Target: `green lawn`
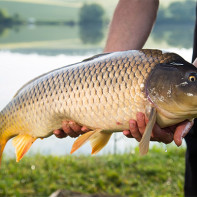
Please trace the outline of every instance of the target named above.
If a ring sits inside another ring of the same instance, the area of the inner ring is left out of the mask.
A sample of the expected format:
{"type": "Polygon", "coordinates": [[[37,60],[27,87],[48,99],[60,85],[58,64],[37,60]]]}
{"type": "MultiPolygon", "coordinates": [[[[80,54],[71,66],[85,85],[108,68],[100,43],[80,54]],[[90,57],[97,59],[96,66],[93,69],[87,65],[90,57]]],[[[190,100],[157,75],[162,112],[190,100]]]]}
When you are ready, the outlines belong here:
{"type": "Polygon", "coordinates": [[[136,150],[134,154],[95,156],[64,156],[60,157],[36,155],[31,157],[24,157],[19,163],[15,163],[15,159],[3,159],[0,172],[0,196],[47,196],[58,189],[66,189],[72,191],[76,191],[84,193],[104,193],[112,195],[130,196],[139,197],[183,196],[184,172],[184,162],[185,148],[168,148],[168,152],[161,148],[152,148],[147,156],[141,157],[136,150]]]}

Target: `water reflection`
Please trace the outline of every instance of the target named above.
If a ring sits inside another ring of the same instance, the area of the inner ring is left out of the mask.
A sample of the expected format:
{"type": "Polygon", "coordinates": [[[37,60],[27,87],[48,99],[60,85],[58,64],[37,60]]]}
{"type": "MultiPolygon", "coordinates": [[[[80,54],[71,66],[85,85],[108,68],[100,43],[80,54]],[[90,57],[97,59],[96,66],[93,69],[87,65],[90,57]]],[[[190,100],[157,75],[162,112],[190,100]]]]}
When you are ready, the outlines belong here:
{"type": "Polygon", "coordinates": [[[169,24],[171,25],[156,25],[152,33],[152,35],[155,41],[156,42],[161,43],[159,42],[164,41],[170,46],[180,48],[186,48],[188,49],[192,47],[193,40],[193,36],[194,26],[192,25],[175,25],[169,24]]]}
{"type": "Polygon", "coordinates": [[[96,44],[100,43],[103,39],[104,35],[103,28],[103,24],[101,23],[90,23],[88,24],[87,24],[83,25],[85,24],[78,26],[80,27],[79,30],[80,30],[79,32],[80,36],[79,34],[81,41],[85,44],[96,44]]]}
{"type": "Polygon", "coordinates": [[[0,37],[2,37],[7,33],[5,32],[9,29],[7,28],[6,28],[0,25],[0,37]]]}
{"type": "MultiPolygon", "coordinates": [[[[19,50],[25,51],[30,50],[37,53],[44,50],[51,50],[53,51],[57,50],[65,51],[66,54],[70,50],[82,50],[102,49],[105,43],[104,41],[107,35],[107,29],[101,23],[96,25],[92,25],[78,26],[79,25],[71,26],[21,26],[6,28],[0,27],[0,49],[16,50],[21,49],[19,50]]],[[[193,34],[193,25],[159,25],[157,23],[151,35],[153,42],[151,47],[158,48],[166,48],[166,44],[168,47],[185,48],[192,48],[193,34]],[[165,47],[161,45],[165,43],[165,47]]]]}

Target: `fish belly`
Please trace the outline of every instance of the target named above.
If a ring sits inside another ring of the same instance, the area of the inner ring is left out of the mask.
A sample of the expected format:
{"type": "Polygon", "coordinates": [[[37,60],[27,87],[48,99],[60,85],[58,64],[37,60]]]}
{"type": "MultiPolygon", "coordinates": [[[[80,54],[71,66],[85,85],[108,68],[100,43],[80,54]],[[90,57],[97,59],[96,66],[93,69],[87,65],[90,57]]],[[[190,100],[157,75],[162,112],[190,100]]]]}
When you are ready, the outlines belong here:
{"type": "Polygon", "coordinates": [[[72,120],[81,125],[84,125],[92,129],[98,128],[105,130],[121,130],[129,128],[128,122],[130,118],[135,119],[137,112],[145,112],[145,108],[148,102],[146,97],[145,84],[149,74],[156,64],[167,59],[169,55],[162,54],[162,52],[157,50],[145,50],[143,51],[135,51],[119,52],[100,56],[102,57],[93,58],[77,64],[55,70],[36,78],[25,85],[19,90],[13,99],[1,113],[4,122],[1,126],[1,132],[12,129],[14,136],[17,132],[22,133],[28,133],[34,136],[41,137],[50,135],[54,129],[59,129],[63,120],[72,120]]]}
{"type": "Polygon", "coordinates": [[[99,151],[108,141],[112,132],[121,131],[129,128],[129,119],[136,119],[136,112],[145,112],[146,106],[150,106],[146,93],[146,81],[150,73],[158,63],[162,63],[171,59],[171,54],[165,53],[158,50],[143,50],[139,51],[114,52],[110,54],[98,55],[73,65],[63,67],[45,74],[34,79],[27,83],[19,90],[11,101],[0,113],[0,160],[6,143],[11,138],[15,136],[13,143],[16,149],[17,157],[18,162],[28,150],[36,139],[46,137],[52,134],[53,130],[61,128],[62,121],[67,120],[72,120],[81,125],[83,125],[95,131],[88,132],[86,136],[80,138],[75,145],[73,151],[78,148],[87,141],[87,137],[92,136],[93,154],[99,151]],[[95,143],[94,139],[98,139],[101,144],[95,143]]]}

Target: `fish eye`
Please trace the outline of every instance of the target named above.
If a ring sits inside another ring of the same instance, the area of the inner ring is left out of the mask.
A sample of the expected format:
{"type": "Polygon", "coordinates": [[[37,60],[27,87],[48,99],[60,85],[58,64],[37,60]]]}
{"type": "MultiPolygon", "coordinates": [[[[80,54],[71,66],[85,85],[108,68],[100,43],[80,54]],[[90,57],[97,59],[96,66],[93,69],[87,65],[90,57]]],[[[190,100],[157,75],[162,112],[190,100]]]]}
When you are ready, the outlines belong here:
{"type": "Polygon", "coordinates": [[[189,76],[189,81],[191,82],[195,82],[196,80],[196,76],[192,74],[192,75],[189,76]]]}

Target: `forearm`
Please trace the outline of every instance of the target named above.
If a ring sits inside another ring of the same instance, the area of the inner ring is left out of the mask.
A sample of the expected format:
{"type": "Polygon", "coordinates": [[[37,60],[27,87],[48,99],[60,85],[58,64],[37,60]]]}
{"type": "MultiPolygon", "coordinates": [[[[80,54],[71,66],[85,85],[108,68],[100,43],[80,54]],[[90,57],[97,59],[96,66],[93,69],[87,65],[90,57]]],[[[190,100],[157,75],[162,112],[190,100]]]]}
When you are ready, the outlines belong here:
{"type": "Polygon", "coordinates": [[[141,49],[145,43],[150,33],[156,18],[159,2],[159,0],[120,0],[116,8],[110,27],[107,42],[104,51],[105,52],[120,51],[132,49],[141,49]]]}

